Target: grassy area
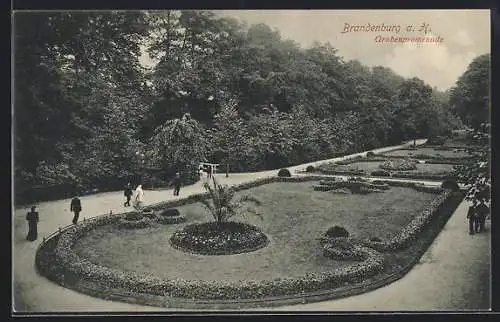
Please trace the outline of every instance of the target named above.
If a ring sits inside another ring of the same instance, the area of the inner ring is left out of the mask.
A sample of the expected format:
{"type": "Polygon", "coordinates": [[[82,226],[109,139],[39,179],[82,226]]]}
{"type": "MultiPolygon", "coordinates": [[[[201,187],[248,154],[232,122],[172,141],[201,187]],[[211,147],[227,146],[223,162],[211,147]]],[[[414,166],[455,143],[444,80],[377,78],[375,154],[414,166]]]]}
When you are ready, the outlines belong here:
{"type": "MultiPolygon", "coordinates": [[[[414,170],[403,171],[406,173],[412,173],[416,172],[421,173],[423,172],[431,174],[438,174],[451,172],[453,169],[453,165],[447,164],[420,164],[420,163],[416,165],[418,169],[414,170]]],[[[368,174],[373,171],[377,171],[382,169],[378,166],[384,162],[372,162],[360,161],[346,165],[338,166],[334,167],[334,164],[331,165],[332,169],[343,170],[348,170],[352,169],[357,170],[363,170],[368,174]]]]}
{"type": "Polygon", "coordinates": [[[432,157],[455,158],[459,159],[460,158],[467,157],[470,155],[466,152],[462,151],[455,151],[451,150],[451,151],[436,150],[433,148],[419,148],[416,150],[395,150],[390,152],[384,153],[384,155],[391,156],[405,156],[426,155],[432,157]]]}
{"type": "Polygon", "coordinates": [[[242,220],[260,227],[270,240],[270,244],[265,248],[249,253],[221,256],[208,256],[189,254],[173,249],[168,242],[173,233],[187,224],[213,220],[200,203],[177,208],[188,220],[186,224],[160,226],[136,230],[118,231],[112,226],[101,227],[92,231],[76,243],[74,251],[92,261],[107,266],[129,271],[152,272],[162,277],[207,280],[216,280],[271,279],[281,277],[297,277],[309,272],[320,272],[334,269],[351,263],[331,260],[324,257],[317,239],[332,225],[344,226],[354,237],[370,237],[374,236],[382,238],[395,233],[402,228],[436,196],[416,191],[410,188],[392,187],[388,192],[363,195],[345,195],[326,192],[314,192],[311,187],[318,182],[304,182],[300,183],[273,183],[250,189],[240,193],[248,193],[262,200],[259,210],[264,216],[264,220],[250,216],[242,220]]]}

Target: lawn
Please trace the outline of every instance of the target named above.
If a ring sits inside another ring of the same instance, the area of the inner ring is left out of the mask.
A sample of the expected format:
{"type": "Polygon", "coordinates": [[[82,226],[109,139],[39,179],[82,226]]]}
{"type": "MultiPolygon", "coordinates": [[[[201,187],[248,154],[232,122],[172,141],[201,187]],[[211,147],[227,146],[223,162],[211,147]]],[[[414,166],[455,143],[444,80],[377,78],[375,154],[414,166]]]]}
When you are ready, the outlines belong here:
{"type": "Polygon", "coordinates": [[[431,157],[453,158],[457,158],[457,159],[466,157],[471,156],[466,152],[462,151],[444,150],[446,151],[440,150],[436,150],[433,148],[419,148],[416,150],[396,150],[389,152],[383,154],[389,156],[406,156],[425,155],[431,157]]]}
{"type": "MultiPolygon", "coordinates": [[[[372,161],[373,162],[361,161],[345,165],[334,166],[332,163],[331,165],[331,169],[342,170],[348,170],[352,169],[359,170],[363,170],[368,174],[372,172],[381,170],[382,169],[378,166],[383,163],[382,161],[378,162],[372,161]]],[[[430,174],[437,174],[448,173],[453,170],[453,165],[447,164],[423,164],[419,163],[416,165],[418,169],[414,170],[404,171],[406,173],[420,173],[424,172],[430,174]]],[[[328,168],[328,165],[325,167],[328,168]]]]}
{"type": "Polygon", "coordinates": [[[311,188],[318,182],[311,181],[298,183],[273,183],[242,191],[237,194],[250,194],[260,199],[263,203],[258,209],[264,216],[263,220],[250,216],[241,220],[260,227],[270,240],[270,245],[254,252],[234,255],[210,256],[189,254],[173,249],[169,243],[169,239],[174,232],[191,223],[213,220],[200,203],[178,207],[181,214],[187,218],[186,224],[166,225],[134,230],[118,230],[112,226],[100,227],[90,232],[76,243],[74,249],[79,255],[99,264],[123,270],[142,272],[153,272],[160,277],[208,280],[235,280],[252,279],[257,280],[301,276],[309,272],[322,272],[331,270],[351,263],[332,260],[324,257],[317,239],[331,226],[338,225],[345,227],[354,237],[377,237],[384,238],[402,229],[419,212],[435,198],[434,194],[418,192],[410,188],[392,187],[388,192],[363,195],[339,194],[328,192],[316,192],[311,188]]]}

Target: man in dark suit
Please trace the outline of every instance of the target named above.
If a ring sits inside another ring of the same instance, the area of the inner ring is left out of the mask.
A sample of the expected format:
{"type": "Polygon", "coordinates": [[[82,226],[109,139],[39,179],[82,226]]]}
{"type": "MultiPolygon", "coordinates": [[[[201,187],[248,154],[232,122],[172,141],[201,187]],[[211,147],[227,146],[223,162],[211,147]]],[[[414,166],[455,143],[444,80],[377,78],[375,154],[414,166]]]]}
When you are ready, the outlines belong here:
{"type": "Polygon", "coordinates": [[[80,211],[81,213],[82,208],[80,198],[79,200],[78,196],[76,196],[71,200],[70,211],[73,212],[74,212],[74,217],[72,221],[74,225],[75,224],[76,226],[78,219],[80,211]]]}
{"type": "Polygon", "coordinates": [[[132,188],[130,183],[128,183],[124,190],[124,195],[125,195],[127,199],[125,203],[124,204],[125,207],[130,206],[130,203],[131,197],[133,193],[132,188]]]}

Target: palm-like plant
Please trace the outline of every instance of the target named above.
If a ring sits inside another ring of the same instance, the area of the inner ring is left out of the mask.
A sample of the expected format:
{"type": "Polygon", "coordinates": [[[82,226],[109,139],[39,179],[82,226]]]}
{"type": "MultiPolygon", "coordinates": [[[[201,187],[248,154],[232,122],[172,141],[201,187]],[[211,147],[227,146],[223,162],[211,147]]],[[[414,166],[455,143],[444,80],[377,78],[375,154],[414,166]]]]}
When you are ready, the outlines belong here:
{"type": "MultiPolygon", "coordinates": [[[[206,181],[203,185],[205,189],[209,194],[209,198],[202,200],[203,205],[207,208],[217,223],[227,222],[229,218],[239,215],[244,214],[243,209],[248,202],[252,203],[258,206],[262,203],[257,199],[251,196],[245,195],[236,201],[233,200],[235,192],[232,188],[226,185],[221,185],[212,176],[212,183],[206,181]]],[[[258,213],[251,207],[246,207],[246,211],[255,215],[262,219],[262,215],[258,213]]]]}

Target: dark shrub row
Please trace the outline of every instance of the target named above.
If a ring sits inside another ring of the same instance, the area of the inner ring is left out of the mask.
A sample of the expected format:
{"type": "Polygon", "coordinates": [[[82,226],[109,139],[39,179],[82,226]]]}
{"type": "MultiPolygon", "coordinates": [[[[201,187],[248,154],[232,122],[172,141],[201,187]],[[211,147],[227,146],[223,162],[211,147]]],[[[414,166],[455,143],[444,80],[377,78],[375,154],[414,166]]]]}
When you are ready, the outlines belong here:
{"type": "Polygon", "coordinates": [[[180,215],[176,216],[165,216],[157,215],[155,218],[156,222],[160,224],[177,224],[182,223],[186,221],[186,218],[180,215]]]}

